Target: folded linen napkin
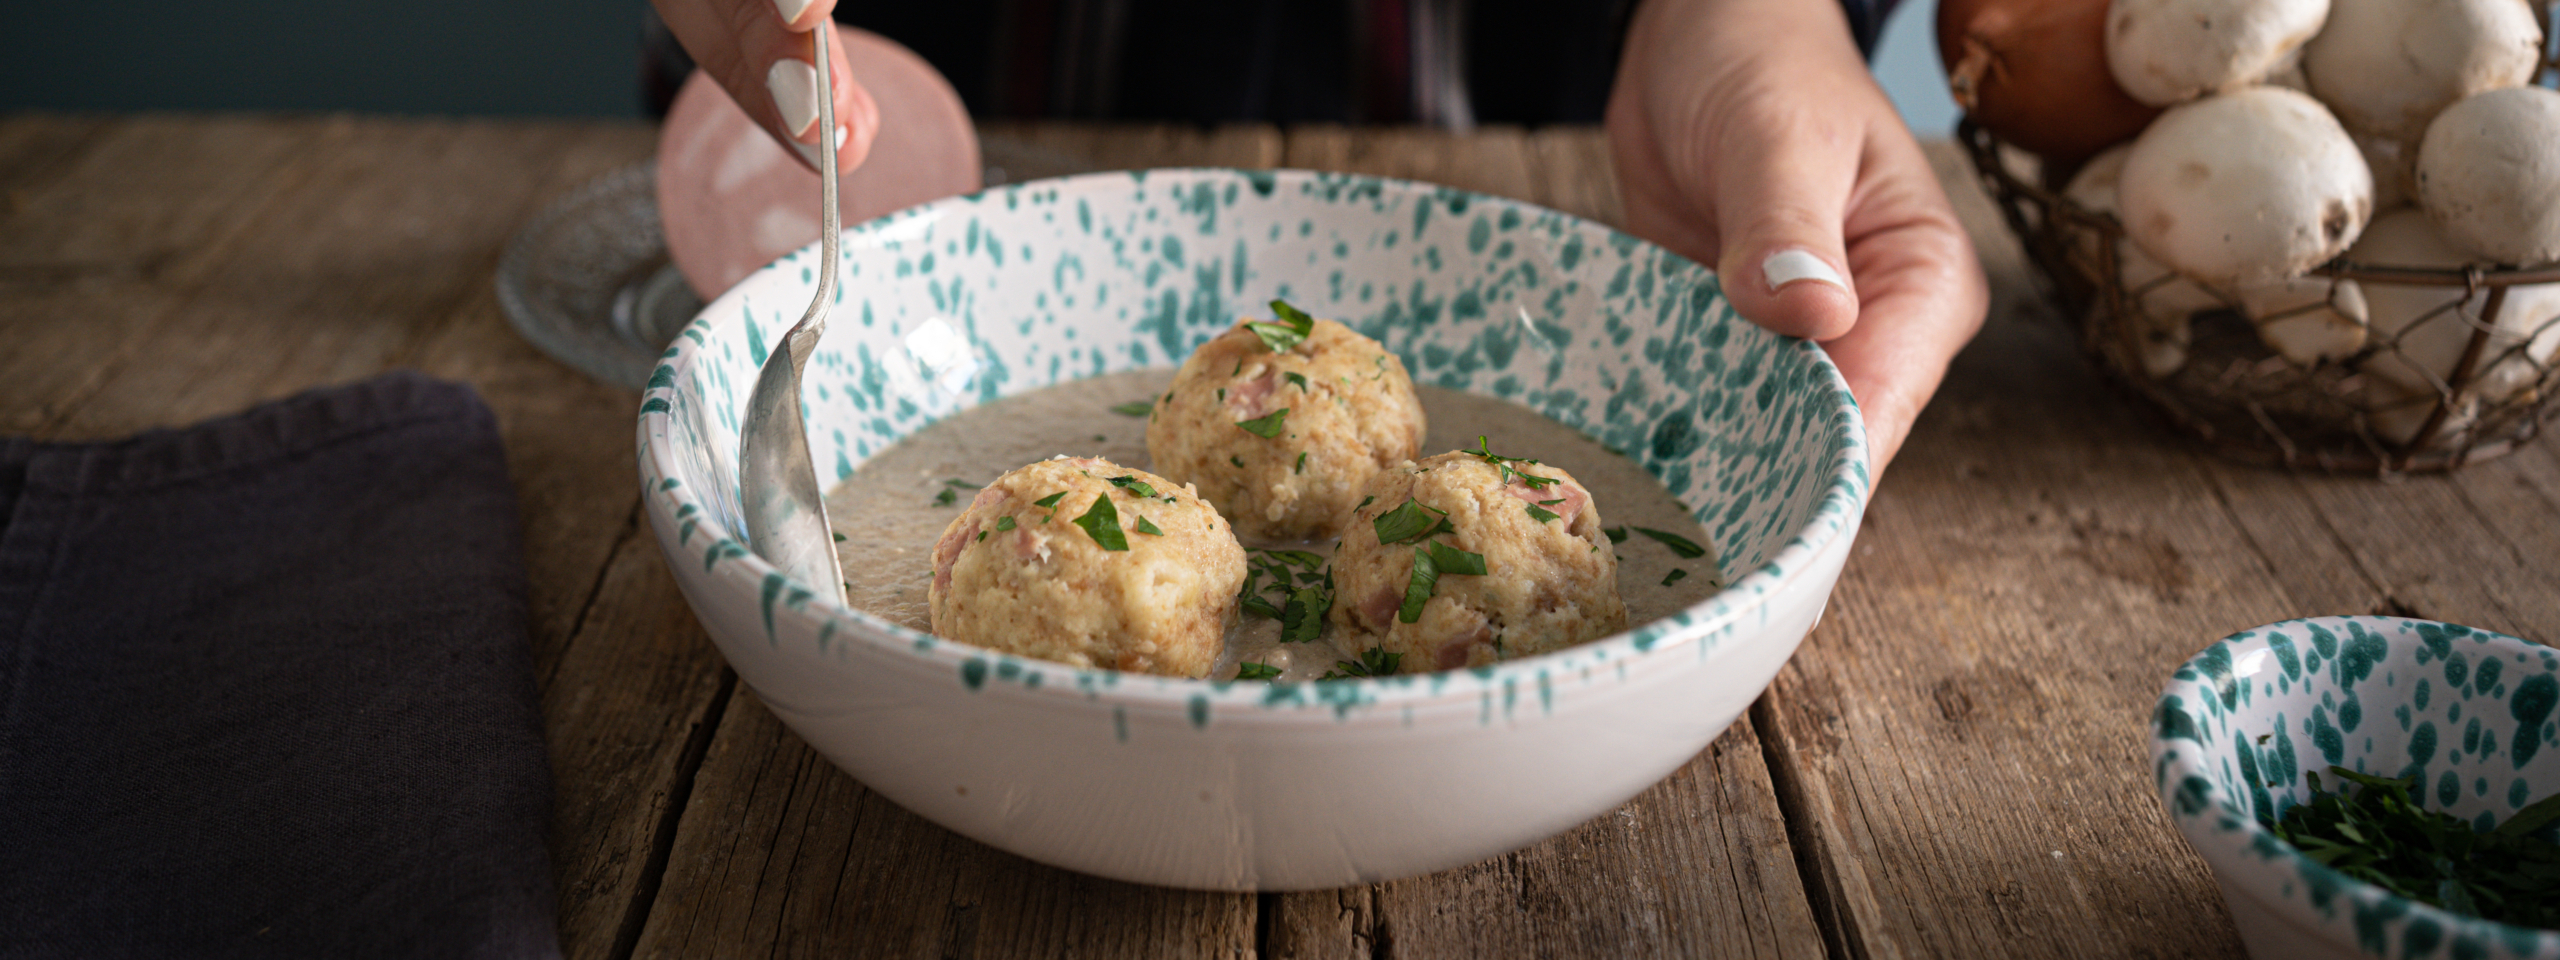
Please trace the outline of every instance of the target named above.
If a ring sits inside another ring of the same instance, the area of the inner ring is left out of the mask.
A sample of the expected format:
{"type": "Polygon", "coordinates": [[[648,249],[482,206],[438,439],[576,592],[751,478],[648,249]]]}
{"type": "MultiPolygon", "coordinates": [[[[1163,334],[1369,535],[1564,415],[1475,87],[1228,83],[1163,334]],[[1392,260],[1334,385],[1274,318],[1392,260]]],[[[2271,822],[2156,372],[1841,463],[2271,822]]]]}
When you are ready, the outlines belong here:
{"type": "Polygon", "coordinates": [[[493,416],[468,387],[403,372],[299,396],[198,426],[91,445],[0,439],[0,957],[557,957],[558,949],[546,838],[551,789],[528,648],[518,516],[493,416]]]}

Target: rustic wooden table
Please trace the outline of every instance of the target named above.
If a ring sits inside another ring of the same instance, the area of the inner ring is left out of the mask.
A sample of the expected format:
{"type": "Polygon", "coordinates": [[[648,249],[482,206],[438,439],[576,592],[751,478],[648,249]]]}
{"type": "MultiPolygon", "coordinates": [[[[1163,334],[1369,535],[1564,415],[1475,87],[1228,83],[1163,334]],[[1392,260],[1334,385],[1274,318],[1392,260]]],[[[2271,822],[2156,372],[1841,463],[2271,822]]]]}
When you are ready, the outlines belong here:
{"type": "MultiPolygon", "coordinates": [[[[951,834],[888,803],[818,758],[737,685],[676,592],[637,508],[630,393],[597,385],[534,350],[508,327],[490,281],[509,235],[553,197],[653,152],[654,128],[634,124],[301,117],[0,115],[0,433],[90,439],[192,421],[403,365],[475,385],[500,415],[522,504],[537,657],[558,792],[555,845],[563,943],[569,956],[1267,957],[1627,956],[1948,957],[2240,956],[2210,877],[2158,811],[2147,771],[2144,728],[2156,690],[2173,665],[2214,637],[2286,616],[2389,611],[2560,638],[2560,446],[2545,442],[2453,475],[2393,481],[2281,473],[2220,463],[2093,379],[1950,148],[1934,152],[1981,244],[1998,295],[1993,315],[1878,490],[1828,617],[1753,709],[1694,762],[1620,809],[1543,844],[1467,868],[1365,888],[1259,896],[1159,890],[1089,878],[1029,863],[951,834]]],[[[993,130],[1106,167],[1199,164],[1345,169],[1444,182],[1618,220],[1604,141],[1592,130],[1490,130],[1463,137],[1394,129],[1183,129],[1035,126],[993,130]]]]}

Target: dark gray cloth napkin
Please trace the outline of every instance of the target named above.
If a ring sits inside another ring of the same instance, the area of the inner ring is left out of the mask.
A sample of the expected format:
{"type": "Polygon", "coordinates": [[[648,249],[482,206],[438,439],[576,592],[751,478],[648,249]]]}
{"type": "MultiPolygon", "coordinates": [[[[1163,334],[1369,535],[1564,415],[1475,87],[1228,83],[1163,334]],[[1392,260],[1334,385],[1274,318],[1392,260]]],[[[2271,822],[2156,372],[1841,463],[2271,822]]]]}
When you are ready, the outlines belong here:
{"type": "Polygon", "coordinates": [[[310,393],[195,427],[88,445],[0,439],[0,909],[0,957],[557,957],[558,949],[547,837],[551,785],[529,655],[518,517],[494,418],[470,388],[406,372],[310,393]]]}

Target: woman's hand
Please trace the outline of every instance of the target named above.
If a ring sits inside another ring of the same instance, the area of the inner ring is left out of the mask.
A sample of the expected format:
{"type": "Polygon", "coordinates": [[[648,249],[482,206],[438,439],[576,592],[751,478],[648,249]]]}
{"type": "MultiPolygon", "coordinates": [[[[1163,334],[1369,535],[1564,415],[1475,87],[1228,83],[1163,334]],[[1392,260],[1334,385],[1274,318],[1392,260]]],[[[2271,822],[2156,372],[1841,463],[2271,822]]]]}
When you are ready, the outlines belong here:
{"type": "Polygon", "coordinates": [[[1877,474],[1893,457],[1955,354],[1980,327],[1987,309],[1987,287],[1973,249],[1920,148],[1870,75],[1833,0],[1650,0],[1636,12],[1606,118],[1630,230],[1718,270],[1727,297],[1741,315],[1775,332],[1822,341],[1863,409],[1877,474]]]}
{"type": "MultiPolygon", "coordinates": [[[[818,129],[817,76],[812,61],[812,28],[829,22],[834,0],[653,0],[661,18],[698,65],[716,79],[742,109],[776,139],[790,146],[814,171],[818,164],[817,145],[830,141],[827,133],[818,129]]],[[[837,129],[833,136],[840,171],[854,169],[866,155],[879,124],[879,110],[867,91],[854,81],[844,59],[842,44],[829,44],[837,129]]]]}

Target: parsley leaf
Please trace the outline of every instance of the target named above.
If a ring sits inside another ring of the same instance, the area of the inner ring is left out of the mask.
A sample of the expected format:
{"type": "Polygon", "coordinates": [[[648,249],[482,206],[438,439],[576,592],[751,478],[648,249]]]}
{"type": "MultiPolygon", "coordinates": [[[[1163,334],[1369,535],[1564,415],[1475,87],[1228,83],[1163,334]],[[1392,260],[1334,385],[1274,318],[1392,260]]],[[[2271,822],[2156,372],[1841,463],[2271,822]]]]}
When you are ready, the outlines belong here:
{"type": "Polygon", "coordinates": [[[952,506],[956,501],[958,489],[980,489],[982,485],[972,484],[960,479],[952,478],[943,481],[943,487],[934,499],[934,503],[939,506],[952,506]]]}
{"type": "Polygon", "coordinates": [[[1545,509],[1537,504],[1527,504],[1526,509],[1527,515],[1537,522],[1543,523],[1559,519],[1559,515],[1545,509]]]}
{"type": "Polygon", "coordinates": [[[1145,401],[1132,401],[1116,405],[1110,408],[1113,412],[1130,417],[1140,417],[1147,416],[1151,413],[1156,402],[1155,397],[1145,401]]]}
{"type": "Polygon", "coordinates": [[[842,542],[846,542],[848,538],[841,533],[833,533],[833,542],[841,543],[842,542]]]}
{"type": "Polygon", "coordinates": [[[1689,572],[1682,568],[1674,568],[1667,573],[1659,585],[1667,587],[1687,577],[1689,572]]]}
{"type": "Polygon", "coordinates": [[[1613,544],[1624,542],[1628,535],[1625,527],[1609,527],[1603,528],[1603,532],[1613,544]]]}
{"type": "Polygon", "coordinates": [[[1293,469],[1293,473],[1298,474],[1303,474],[1305,465],[1308,458],[1308,452],[1302,450],[1296,459],[1293,469]]]}
{"type": "Polygon", "coordinates": [[[1532,459],[1504,457],[1493,454],[1489,450],[1487,438],[1480,434],[1478,451],[1468,451],[1485,462],[1497,467],[1501,481],[1506,485],[1517,482],[1537,491],[1543,491],[1546,487],[1558,482],[1557,478],[1528,474],[1516,468],[1514,464],[1537,465],[1539,461],[1532,459]]]}
{"type": "Polygon", "coordinates": [[[1141,497],[1151,498],[1157,496],[1156,490],[1148,483],[1132,475],[1125,475],[1118,477],[1110,478],[1106,481],[1122,489],[1128,490],[1141,497]]]}
{"type": "Polygon", "coordinates": [[[1243,468],[1245,465],[1239,456],[1230,455],[1230,464],[1238,468],[1243,468]]]}
{"type": "Polygon", "coordinates": [[[1097,497],[1092,507],[1072,522],[1081,527],[1106,551],[1126,551],[1128,546],[1125,534],[1120,527],[1118,513],[1108,493],[1097,497]]]}
{"type": "Polygon", "coordinates": [[[1142,516],[1135,523],[1133,528],[1137,533],[1155,536],[1163,536],[1163,531],[1148,519],[1142,516]]]}
{"type": "Polygon", "coordinates": [[[1034,506],[1045,508],[1054,508],[1065,495],[1067,491],[1060,491],[1035,501],[1034,506]]]}
{"type": "Polygon", "coordinates": [[[1320,638],[1333,598],[1329,590],[1313,586],[1299,588],[1291,592],[1280,617],[1282,629],[1280,640],[1285,643],[1309,642],[1320,638]]]}
{"type": "Polygon", "coordinates": [[[1318,679],[1345,679],[1365,677],[1380,677],[1392,675],[1398,671],[1402,654],[1387,652],[1377,646],[1361,651],[1358,660],[1337,661],[1335,668],[1318,679]]]}
{"type": "Polygon", "coordinates": [[[1003,532],[1015,529],[1017,525],[1014,516],[1006,515],[999,518],[996,522],[994,528],[998,532],[1003,532]]]}
{"type": "Polygon", "coordinates": [[[1423,505],[1409,497],[1404,503],[1374,518],[1373,527],[1382,545],[1390,545],[1416,542],[1445,531],[1454,529],[1448,522],[1446,512],[1423,505]]]}
{"type": "Polygon", "coordinates": [[[1285,429],[1284,421],[1291,408],[1282,408],[1272,413],[1252,420],[1236,422],[1236,426],[1259,437],[1270,439],[1278,437],[1285,429]]]}
{"type": "Polygon", "coordinates": [[[1373,494],[1369,496],[1365,496],[1361,502],[1355,506],[1355,511],[1364,509],[1376,500],[1373,494]]]}
{"type": "Polygon", "coordinates": [[[1423,550],[1430,554],[1433,564],[1440,574],[1450,575],[1484,576],[1488,570],[1482,554],[1459,550],[1437,540],[1424,545],[1423,550]]]}
{"type": "Polygon", "coordinates": [[[1280,669],[1261,662],[1246,661],[1239,663],[1237,680],[1268,680],[1280,678],[1283,674],[1280,669]]]}
{"type": "Polygon", "coordinates": [[[1412,568],[1407,588],[1398,613],[1398,622],[1409,623],[1417,622],[1425,605],[1435,590],[1439,572],[1429,550],[1415,550],[1412,556],[1412,568]]]}
{"type": "Polygon", "coordinates": [[[1301,373],[1293,371],[1284,372],[1284,377],[1287,381],[1296,385],[1303,391],[1310,390],[1308,381],[1301,373]]]}
{"type": "Polygon", "coordinates": [[[1696,543],[1676,534],[1642,527],[1632,527],[1633,531],[1661,543],[1677,556],[1686,559],[1692,559],[1704,556],[1706,551],[1696,543]]]}
{"type": "Polygon", "coordinates": [[[1298,346],[1312,333],[1314,324],[1313,318],[1282,300],[1274,299],[1270,305],[1278,322],[1249,322],[1245,325],[1274,353],[1284,353],[1298,346]]]}

